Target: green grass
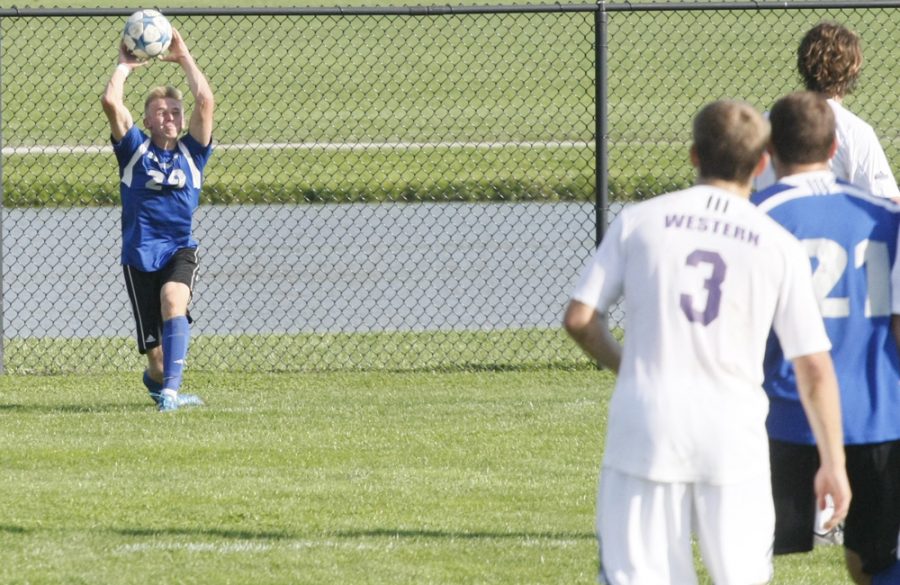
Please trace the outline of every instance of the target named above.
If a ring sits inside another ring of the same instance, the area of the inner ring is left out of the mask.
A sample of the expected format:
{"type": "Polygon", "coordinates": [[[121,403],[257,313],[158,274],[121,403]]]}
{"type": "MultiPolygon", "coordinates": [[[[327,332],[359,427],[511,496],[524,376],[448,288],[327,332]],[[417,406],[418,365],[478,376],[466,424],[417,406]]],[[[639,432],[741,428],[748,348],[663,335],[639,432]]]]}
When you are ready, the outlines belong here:
{"type": "MultiPolygon", "coordinates": [[[[246,372],[351,371],[375,371],[523,370],[548,367],[567,368],[583,366],[588,362],[559,328],[485,331],[450,331],[275,335],[195,336],[191,341],[189,360],[192,370],[246,372]]],[[[7,372],[14,374],[84,374],[133,370],[142,367],[145,359],[136,352],[132,338],[34,339],[7,339],[4,348],[4,363],[7,372]]]]}
{"type": "MultiPolygon", "coordinates": [[[[364,17],[173,17],[209,77],[217,98],[215,141],[222,146],[207,173],[203,196],[212,202],[262,203],[281,202],[339,203],[360,201],[585,200],[593,197],[593,122],[591,38],[585,34],[591,15],[577,14],[544,18],[536,15],[454,16],[442,18],[364,17]]],[[[7,155],[4,160],[4,203],[9,206],[114,204],[119,196],[111,153],[58,153],[57,146],[107,147],[108,129],[98,99],[108,78],[119,27],[117,18],[4,19],[4,148],[52,147],[49,151],[7,155]],[[92,34],[75,59],[62,46],[45,41],[67,27],[92,34]]],[[[172,64],[154,63],[128,78],[126,101],[137,116],[148,88],[161,83],[184,84],[182,72],[172,64]]]]}
{"type": "MultiPolygon", "coordinates": [[[[8,373],[0,378],[0,584],[412,583],[584,584],[595,583],[594,494],[612,377],[587,368],[585,360],[558,331],[228,337],[198,337],[192,345],[187,387],[209,400],[206,408],[164,415],[155,414],[139,383],[140,361],[130,340],[7,340],[4,349],[8,373]],[[296,368],[327,370],[319,373],[271,373],[296,368]],[[223,362],[224,355],[244,355],[242,363],[223,362]],[[65,376],[20,375],[66,370],[65,376]]],[[[590,140],[593,132],[592,19],[590,15],[501,17],[260,19],[180,18],[175,23],[189,38],[219,97],[217,142],[521,141],[590,140]]],[[[702,102],[725,95],[745,97],[762,109],[796,84],[790,59],[796,37],[823,11],[781,11],[764,15],[611,15],[610,148],[612,198],[645,197],[691,181],[685,152],[689,119],[702,102]],[[760,64],[760,45],[771,62],[760,64]]],[[[210,165],[206,196],[216,202],[334,202],[391,200],[590,199],[593,149],[358,151],[327,154],[263,150],[221,150],[210,165]]],[[[107,130],[97,99],[115,60],[116,19],[30,20],[2,19],[4,146],[105,145],[107,130]],[[45,40],[75,26],[85,31],[86,46],[71,50],[45,40]]],[[[117,200],[112,155],[37,155],[3,157],[4,205],[114,205],[117,200]]],[[[867,51],[866,78],[849,105],[877,127],[892,161],[900,160],[900,120],[895,116],[898,84],[896,34],[898,10],[831,13],[861,31],[867,51]]],[[[846,583],[839,549],[776,559],[776,584],[826,585],[846,583]]],[[[128,80],[135,112],[148,86],[164,81],[172,72],[157,64],[128,80]]],[[[296,1],[217,2],[204,6],[295,6],[296,1]]],[[[314,4],[369,5],[365,0],[327,1],[314,4]]],[[[79,7],[109,7],[107,2],[82,2],[79,7]]]]}
{"type": "MultiPolygon", "coordinates": [[[[591,201],[594,195],[594,176],[586,171],[594,153],[588,148],[528,149],[511,146],[484,151],[476,147],[448,148],[427,148],[415,151],[339,152],[323,156],[312,152],[289,149],[270,151],[263,149],[248,152],[222,149],[210,165],[209,180],[202,192],[205,204],[265,203],[270,204],[317,203],[347,203],[393,201],[506,201],[591,201]],[[284,174],[281,169],[292,169],[291,174],[284,174]]],[[[7,203],[19,207],[64,207],[76,203],[81,206],[118,204],[118,186],[100,177],[92,185],[80,179],[111,162],[112,154],[69,156],[73,169],[65,175],[48,175],[46,169],[58,164],[59,155],[10,156],[6,160],[9,168],[6,174],[7,203]]]]}
{"type": "MultiPolygon", "coordinates": [[[[153,411],[135,372],[63,377],[0,376],[0,426],[3,430],[0,487],[0,582],[6,584],[319,584],[589,584],[595,582],[594,496],[612,377],[607,373],[584,369],[517,372],[298,374],[187,374],[186,386],[207,398],[208,407],[162,415],[153,411]]],[[[838,548],[776,560],[776,583],[796,585],[845,584],[838,548]]]]}
{"type": "MultiPolygon", "coordinates": [[[[260,203],[282,202],[337,203],[365,201],[592,200],[594,196],[594,21],[590,13],[504,14],[505,15],[257,17],[173,16],[214,86],[218,104],[215,137],[218,144],[314,144],[303,148],[220,150],[208,168],[205,195],[211,202],[260,203]],[[390,144],[380,149],[334,150],[334,146],[390,144]],[[403,147],[407,144],[469,144],[465,147],[403,147]],[[539,146],[547,141],[576,144],[565,149],[539,146]]],[[[867,56],[862,81],[846,105],[876,127],[892,165],[900,169],[900,97],[883,89],[900,85],[896,39],[900,23],[899,9],[611,13],[609,15],[610,200],[640,199],[689,184],[693,176],[686,152],[691,119],[702,104],[719,97],[740,97],[763,109],[800,84],[793,67],[796,41],[812,23],[833,17],[860,31],[867,56]]],[[[2,87],[3,147],[107,145],[108,129],[97,100],[115,61],[115,44],[121,24],[118,17],[2,19],[4,82],[2,87]],[[84,46],[71,47],[50,41],[64,31],[84,35],[84,46]]],[[[113,205],[119,199],[111,154],[30,154],[4,156],[4,202],[6,206],[113,205]]],[[[184,84],[178,67],[156,63],[129,78],[126,95],[131,111],[139,112],[148,87],[165,82],[184,84]]]]}

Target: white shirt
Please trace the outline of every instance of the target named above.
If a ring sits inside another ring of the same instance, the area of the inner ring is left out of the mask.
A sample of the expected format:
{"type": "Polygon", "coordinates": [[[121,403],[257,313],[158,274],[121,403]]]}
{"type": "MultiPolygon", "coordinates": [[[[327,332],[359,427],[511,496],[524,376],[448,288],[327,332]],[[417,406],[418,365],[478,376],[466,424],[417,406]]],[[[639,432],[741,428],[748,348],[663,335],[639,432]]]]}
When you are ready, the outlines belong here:
{"type": "MultiPolygon", "coordinates": [[[[830,162],[831,169],[837,177],[847,180],[863,190],[880,197],[891,198],[900,198],[900,191],[885,154],[873,128],[867,123],[834,100],[828,99],[835,117],[838,146],[836,154],[830,162]]],[[[754,190],[762,190],[776,182],[774,170],[771,165],[754,182],[754,190]]]]}
{"type": "Polygon", "coordinates": [[[769,403],[762,387],[764,350],[770,329],[774,326],[788,359],[831,349],[812,288],[810,263],[798,240],[742,197],[714,187],[697,186],[625,208],[615,221],[585,269],[572,297],[604,313],[624,294],[627,323],[621,366],[610,406],[604,466],[656,481],[730,483],[769,473],[768,446],[765,422],[769,403]]]}

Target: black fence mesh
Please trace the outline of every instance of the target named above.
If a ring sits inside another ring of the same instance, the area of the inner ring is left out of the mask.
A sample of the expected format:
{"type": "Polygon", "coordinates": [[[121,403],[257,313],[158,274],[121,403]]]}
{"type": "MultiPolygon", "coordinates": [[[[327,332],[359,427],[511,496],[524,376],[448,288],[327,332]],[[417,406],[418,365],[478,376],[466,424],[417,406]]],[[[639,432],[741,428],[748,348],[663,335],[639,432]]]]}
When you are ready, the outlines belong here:
{"type": "MultiPolygon", "coordinates": [[[[595,5],[572,10],[551,6],[409,11],[168,11],[217,94],[215,152],[207,168],[201,206],[195,217],[201,267],[193,302],[191,369],[273,370],[483,368],[579,363],[584,359],[558,327],[576,275],[595,240],[597,99],[598,46],[595,5]]],[[[96,371],[141,368],[119,261],[120,238],[117,173],[99,97],[116,63],[116,46],[126,13],[116,11],[27,14],[23,11],[0,18],[2,73],[2,143],[3,361],[10,372],[96,371]]],[[[799,3],[796,10],[712,6],[697,11],[610,4],[607,21],[609,191],[606,209],[613,218],[622,204],[690,184],[693,174],[687,159],[690,120],[701,104],[723,96],[744,98],[763,109],[799,84],[792,59],[803,31],[825,18],[839,20],[860,32],[866,57],[863,80],[845,105],[875,126],[894,168],[900,168],[899,66],[900,6],[867,7],[855,2],[814,9],[799,3]]],[[[139,123],[144,96],[151,87],[168,82],[188,90],[179,66],[155,61],[127,78],[126,101],[139,123]]]]}

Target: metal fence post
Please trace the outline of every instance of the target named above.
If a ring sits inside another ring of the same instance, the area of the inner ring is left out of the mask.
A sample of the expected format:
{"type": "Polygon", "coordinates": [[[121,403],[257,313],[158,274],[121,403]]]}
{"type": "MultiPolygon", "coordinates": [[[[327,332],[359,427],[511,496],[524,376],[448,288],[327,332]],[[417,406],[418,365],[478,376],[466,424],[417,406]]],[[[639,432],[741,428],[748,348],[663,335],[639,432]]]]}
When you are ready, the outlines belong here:
{"type": "Polygon", "coordinates": [[[608,200],[608,112],[607,105],[608,83],[608,47],[607,43],[608,25],[608,15],[606,9],[606,0],[600,0],[595,15],[595,30],[597,66],[595,82],[595,163],[596,182],[595,217],[596,226],[595,245],[599,246],[606,229],[608,200]]]}
{"type": "MultiPolygon", "coordinates": [[[[4,214],[3,163],[3,157],[2,153],[3,139],[2,132],[0,132],[0,374],[5,373],[4,339],[5,335],[3,306],[5,298],[3,292],[4,275],[3,270],[3,238],[5,231],[3,228],[4,214]]],[[[2,102],[2,95],[3,81],[2,74],[3,70],[2,63],[2,43],[3,39],[2,32],[2,18],[0,18],[0,128],[2,128],[3,113],[2,102]]]]}

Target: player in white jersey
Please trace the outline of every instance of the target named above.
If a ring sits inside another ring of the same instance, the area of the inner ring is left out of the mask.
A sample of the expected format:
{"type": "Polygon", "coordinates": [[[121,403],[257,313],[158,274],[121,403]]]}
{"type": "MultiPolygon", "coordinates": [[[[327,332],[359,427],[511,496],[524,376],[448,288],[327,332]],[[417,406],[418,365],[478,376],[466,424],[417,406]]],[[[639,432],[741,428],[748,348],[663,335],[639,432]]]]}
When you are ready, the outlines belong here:
{"type": "Polygon", "coordinates": [[[846,515],[850,497],[844,462],[838,388],[828,352],[830,345],[815,301],[808,258],[795,238],[748,202],[752,178],[764,166],[769,124],[751,107],[743,102],[719,101],[704,107],[694,120],[691,160],[699,168],[696,186],[625,208],[612,225],[579,280],[563,321],[567,331],[590,356],[619,374],[609,408],[607,435],[598,495],[597,526],[601,559],[600,582],[615,585],[651,583],[696,584],[691,544],[691,533],[697,533],[705,563],[716,585],[751,585],[770,581],[774,524],[765,422],[769,402],[761,386],[763,356],[770,328],[775,327],[798,371],[803,402],[820,448],[821,465],[815,481],[821,506],[830,495],[836,507],[833,525],[846,515]],[[623,349],[609,331],[607,311],[623,295],[628,318],[623,349]]]}
{"type": "MultiPolygon", "coordinates": [[[[838,149],[829,164],[835,175],[856,185],[865,191],[880,197],[900,199],[900,189],[873,127],[844,107],[842,101],[855,87],[862,67],[863,57],[858,36],[846,27],[834,22],[822,22],[807,32],[798,48],[797,61],[798,69],[807,90],[818,92],[826,96],[835,115],[838,149]]],[[[770,164],[754,183],[755,190],[761,190],[775,183],[776,179],[774,170],[770,164]]]]}

